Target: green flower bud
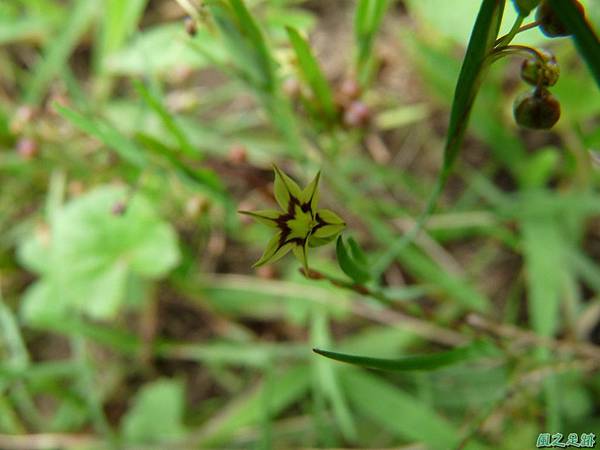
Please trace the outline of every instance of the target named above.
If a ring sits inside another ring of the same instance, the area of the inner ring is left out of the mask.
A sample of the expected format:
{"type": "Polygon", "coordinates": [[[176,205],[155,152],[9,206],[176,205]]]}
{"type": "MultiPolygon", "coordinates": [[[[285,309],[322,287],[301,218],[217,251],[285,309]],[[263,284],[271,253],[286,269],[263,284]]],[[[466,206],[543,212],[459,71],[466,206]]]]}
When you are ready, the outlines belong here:
{"type": "MultiPolygon", "coordinates": [[[[555,37],[568,36],[571,34],[562,21],[560,17],[552,8],[547,0],[542,0],[536,12],[536,20],[540,23],[539,27],[544,34],[549,37],[555,37]]],[[[583,16],[585,15],[585,11],[582,5],[576,0],[571,0],[583,16]]]]}
{"type": "Polygon", "coordinates": [[[532,57],[524,60],[521,67],[521,78],[526,82],[534,86],[551,86],[555,85],[559,77],[560,71],[558,64],[555,57],[550,51],[540,50],[538,52],[542,57],[542,61],[538,58],[532,57]]]}
{"type": "Polygon", "coordinates": [[[545,88],[539,87],[530,92],[526,92],[520,95],[516,100],[514,104],[513,111],[516,122],[523,127],[533,129],[549,129],[553,127],[560,118],[560,104],[552,94],[545,88]]]}
{"type": "Polygon", "coordinates": [[[303,190],[288,176],[274,165],[275,174],[274,191],[276,200],[282,210],[244,211],[239,212],[250,216],[259,222],[275,229],[276,233],[268,244],[267,248],[261,257],[253,266],[257,267],[278,260],[291,250],[294,254],[303,264],[304,268],[308,270],[307,255],[307,246],[313,247],[323,245],[335,239],[345,227],[345,223],[332,211],[325,209],[317,209],[319,194],[318,185],[321,173],[317,173],[312,182],[303,190]]]}
{"type": "Polygon", "coordinates": [[[534,9],[535,9],[540,2],[540,0],[512,0],[518,13],[523,16],[527,16],[534,9]]]}

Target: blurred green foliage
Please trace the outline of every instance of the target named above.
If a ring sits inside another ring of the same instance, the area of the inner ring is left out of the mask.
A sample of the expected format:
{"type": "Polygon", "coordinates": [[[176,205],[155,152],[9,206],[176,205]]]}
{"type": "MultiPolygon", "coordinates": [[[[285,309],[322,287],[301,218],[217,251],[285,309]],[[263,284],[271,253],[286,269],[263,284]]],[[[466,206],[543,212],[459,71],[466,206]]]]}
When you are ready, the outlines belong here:
{"type": "MultiPolygon", "coordinates": [[[[600,91],[571,38],[548,40],[535,28],[518,34],[513,42],[552,49],[562,70],[553,92],[562,104],[562,118],[551,132],[522,131],[514,124],[510,105],[525,85],[519,79],[520,57],[496,61],[481,80],[464,141],[438,205],[417,237],[390,253],[391,243],[411,230],[438,180],[454,95],[469,38],[482,3],[469,0],[367,0],[326,2],[242,0],[209,1],[196,11],[187,0],[3,0],[0,9],[0,448],[392,448],[533,449],[538,432],[588,433],[600,430],[597,332],[600,321],[599,181],[600,91]],[[269,238],[270,230],[242,220],[235,211],[273,208],[271,163],[276,162],[303,185],[321,168],[321,203],[342,216],[352,237],[311,252],[310,267],[335,281],[303,277],[292,257],[258,271],[251,268],[269,238]],[[436,370],[383,373],[342,364],[311,353],[313,347],[386,361],[436,365],[436,370]],[[495,350],[473,360],[462,350],[477,338],[495,350]],[[196,22],[195,35],[187,34],[183,20],[190,13],[196,22]],[[453,365],[440,364],[439,357],[447,354],[453,365]]],[[[592,29],[600,29],[600,5],[592,0],[583,2],[592,29]]],[[[508,33],[518,14],[507,1],[499,34],[508,33]]]]}

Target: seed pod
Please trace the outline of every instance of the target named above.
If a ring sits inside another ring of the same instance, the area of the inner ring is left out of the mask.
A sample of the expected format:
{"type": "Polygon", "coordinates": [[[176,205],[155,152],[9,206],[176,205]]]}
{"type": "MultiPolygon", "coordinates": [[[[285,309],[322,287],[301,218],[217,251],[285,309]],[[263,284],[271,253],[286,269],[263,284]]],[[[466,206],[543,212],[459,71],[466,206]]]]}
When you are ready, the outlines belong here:
{"type": "Polygon", "coordinates": [[[111,213],[116,216],[122,216],[126,213],[128,205],[125,201],[116,201],[118,202],[114,203],[111,209],[111,213]]]}
{"type": "Polygon", "coordinates": [[[302,87],[298,79],[293,77],[285,79],[283,83],[282,88],[284,94],[292,99],[297,99],[301,95],[302,87]]]}
{"type": "Polygon", "coordinates": [[[184,23],[185,29],[188,35],[192,37],[196,36],[197,32],[197,25],[196,20],[189,16],[188,16],[184,19],[184,23]]]}
{"type": "Polygon", "coordinates": [[[534,86],[551,86],[555,85],[559,77],[560,71],[558,64],[555,57],[551,52],[544,50],[537,51],[542,55],[542,61],[538,58],[532,57],[524,60],[521,67],[521,78],[526,82],[534,86]]]}
{"type": "Polygon", "coordinates": [[[516,122],[523,127],[533,129],[549,129],[553,127],[560,118],[560,104],[556,98],[545,88],[539,87],[530,92],[526,92],[520,95],[516,100],[514,104],[513,111],[516,122]]]}
{"type": "Polygon", "coordinates": [[[344,99],[355,100],[359,98],[361,94],[361,87],[355,79],[351,78],[346,78],[348,79],[344,79],[339,88],[339,95],[343,97],[344,99]]]}
{"type": "Polygon", "coordinates": [[[351,128],[360,127],[364,127],[370,122],[371,118],[371,112],[367,105],[363,102],[359,101],[354,101],[350,103],[344,112],[343,117],[343,122],[346,126],[351,128]]]}
{"type": "Polygon", "coordinates": [[[244,145],[237,143],[239,144],[234,144],[229,148],[228,159],[231,163],[238,165],[245,163],[247,160],[247,149],[244,145]]]}
{"type": "Polygon", "coordinates": [[[30,160],[35,158],[39,152],[39,148],[37,143],[34,139],[26,137],[22,137],[24,138],[19,139],[17,143],[17,152],[19,156],[26,160],[30,160]]]}
{"type": "Polygon", "coordinates": [[[540,2],[540,0],[513,0],[515,7],[519,13],[520,15],[527,16],[534,9],[535,9],[540,2]]]}
{"type": "MultiPolygon", "coordinates": [[[[562,21],[559,15],[552,8],[547,0],[543,0],[538,7],[536,14],[536,20],[540,23],[539,27],[544,34],[549,37],[555,37],[568,36],[571,34],[562,21]]],[[[571,0],[582,15],[585,15],[585,11],[582,5],[576,0],[571,0]]]]}

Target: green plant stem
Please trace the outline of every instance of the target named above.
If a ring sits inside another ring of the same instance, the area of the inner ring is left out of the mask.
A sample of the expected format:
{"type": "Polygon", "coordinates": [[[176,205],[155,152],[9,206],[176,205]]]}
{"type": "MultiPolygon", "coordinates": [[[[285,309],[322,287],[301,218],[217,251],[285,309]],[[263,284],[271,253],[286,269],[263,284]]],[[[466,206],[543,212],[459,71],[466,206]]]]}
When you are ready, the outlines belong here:
{"type": "Polygon", "coordinates": [[[373,290],[361,284],[346,281],[329,275],[313,269],[301,268],[300,271],[306,278],[314,280],[326,280],[338,287],[355,292],[360,295],[370,297],[385,305],[390,305],[398,303],[384,294],[373,290]]]}
{"type": "Polygon", "coordinates": [[[489,63],[494,62],[503,57],[513,55],[532,56],[542,63],[544,63],[544,57],[541,52],[534,48],[522,45],[507,45],[503,46],[497,47],[488,55],[489,63]]]}
{"type": "Polygon", "coordinates": [[[94,381],[94,371],[90,364],[85,337],[77,336],[71,339],[71,343],[79,366],[79,381],[82,394],[85,398],[92,421],[97,432],[103,435],[111,449],[118,450],[120,447],[116,438],[104,413],[101,401],[98,394],[98,389],[94,381]]]}
{"type": "Polygon", "coordinates": [[[541,24],[540,23],[539,21],[535,21],[528,24],[521,26],[518,31],[517,34],[537,27],[541,24]]]}
{"type": "Polygon", "coordinates": [[[521,25],[525,18],[523,15],[519,15],[515,21],[510,31],[505,35],[496,40],[494,44],[494,47],[505,45],[508,45],[513,39],[521,30],[521,25]]]}

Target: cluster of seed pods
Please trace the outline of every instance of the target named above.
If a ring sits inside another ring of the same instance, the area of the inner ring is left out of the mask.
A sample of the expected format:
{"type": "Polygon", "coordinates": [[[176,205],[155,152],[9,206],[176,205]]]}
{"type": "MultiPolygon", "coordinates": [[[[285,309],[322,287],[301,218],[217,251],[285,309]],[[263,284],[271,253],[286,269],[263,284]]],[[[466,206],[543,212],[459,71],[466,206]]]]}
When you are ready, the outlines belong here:
{"type": "MultiPolygon", "coordinates": [[[[532,129],[550,129],[556,124],[560,117],[561,110],[559,102],[548,89],[555,85],[558,80],[560,72],[555,56],[550,51],[530,49],[533,56],[523,61],[521,68],[521,79],[531,85],[532,89],[518,96],[514,103],[513,110],[516,122],[521,126],[532,129]]],[[[571,34],[561,20],[560,16],[553,10],[547,0],[541,0],[536,12],[536,21],[541,31],[550,38],[567,36],[571,34]]],[[[574,1],[574,3],[583,15],[584,10],[580,2],[574,1]]]]}

